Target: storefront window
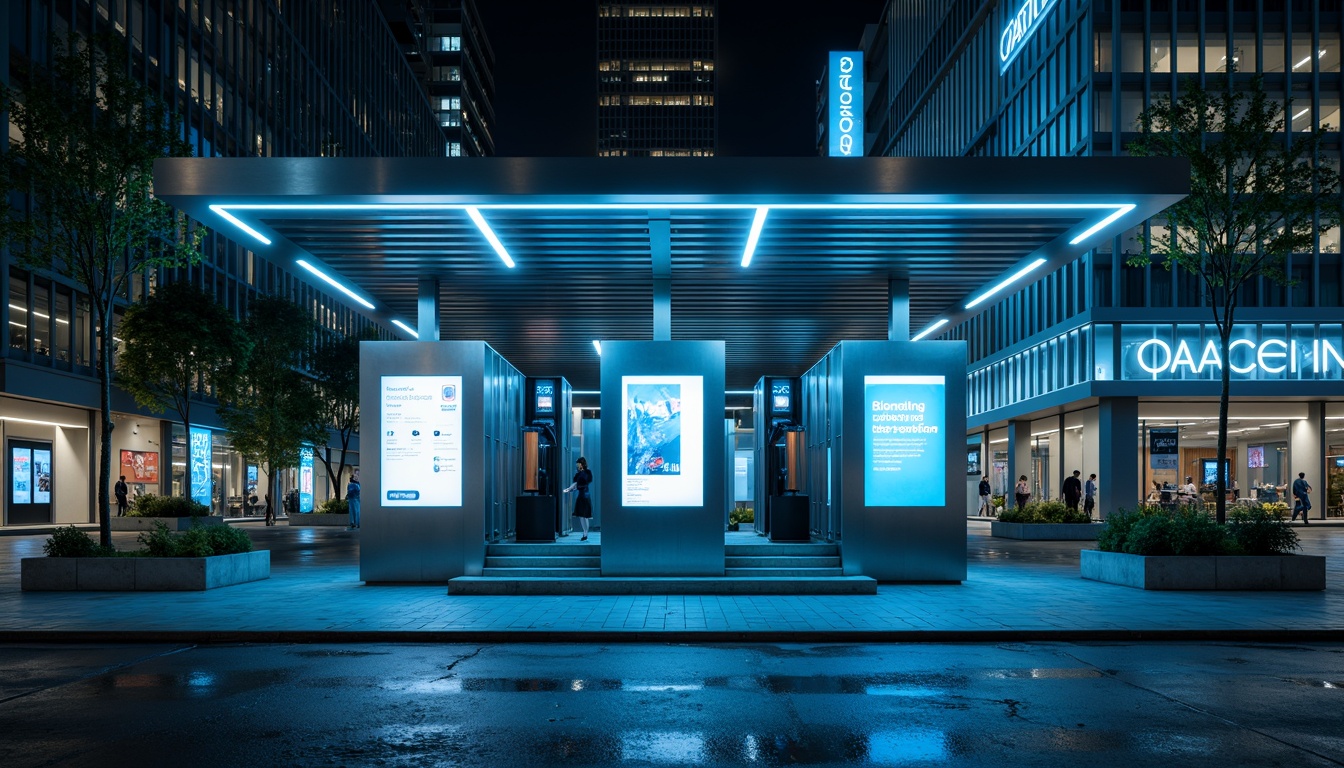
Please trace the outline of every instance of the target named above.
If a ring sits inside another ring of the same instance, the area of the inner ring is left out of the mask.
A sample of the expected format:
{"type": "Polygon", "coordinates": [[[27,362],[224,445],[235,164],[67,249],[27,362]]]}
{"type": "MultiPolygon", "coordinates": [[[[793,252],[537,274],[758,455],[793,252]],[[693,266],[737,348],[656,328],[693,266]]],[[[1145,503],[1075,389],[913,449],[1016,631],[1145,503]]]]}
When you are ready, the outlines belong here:
{"type": "Polygon", "coordinates": [[[9,325],[9,336],[11,348],[27,351],[29,344],[29,319],[26,280],[11,275],[9,282],[10,286],[8,303],[9,325]]]}

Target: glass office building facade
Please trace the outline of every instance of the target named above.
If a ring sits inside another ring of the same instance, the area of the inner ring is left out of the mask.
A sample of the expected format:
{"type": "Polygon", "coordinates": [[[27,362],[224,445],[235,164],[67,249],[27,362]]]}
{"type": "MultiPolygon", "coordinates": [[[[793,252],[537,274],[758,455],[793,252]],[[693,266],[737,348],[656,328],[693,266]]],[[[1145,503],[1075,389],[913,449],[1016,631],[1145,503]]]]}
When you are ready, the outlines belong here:
{"type": "Polygon", "coordinates": [[[597,155],[603,157],[649,156],[714,156],[717,144],[716,96],[717,20],[713,1],[691,4],[601,3],[597,10],[597,155]]]}
{"type": "MultiPolygon", "coordinates": [[[[269,0],[10,0],[2,17],[3,77],[13,84],[29,62],[42,63],[51,55],[49,40],[112,30],[127,39],[131,70],[182,114],[194,155],[205,157],[382,156],[444,156],[444,137],[435,111],[377,5],[359,0],[283,4],[269,0]]],[[[7,493],[2,522],[86,522],[96,509],[98,393],[93,365],[94,339],[89,302],[77,283],[58,273],[22,269],[6,246],[0,257],[9,285],[0,328],[0,371],[4,384],[0,402],[0,430],[6,451],[33,443],[52,453],[48,470],[55,497],[43,520],[16,508],[7,493]]],[[[328,334],[387,333],[341,297],[300,277],[291,264],[269,261],[219,232],[211,231],[204,240],[202,263],[189,267],[148,271],[134,279],[119,302],[118,311],[146,296],[159,282],[188,281],[213,292],[219,300],[241,317],[251,296],[277,293],[298,302],[328,334]]],[[[183,429],[137,408],[128,396],[114,390],[113,470],[130,466],[133,492],[170,493],[182,482],[183,429]]],[[[207,403],[192,413],[215,433],[213,463],[217,481],[212,503],[217,514],[234,510],[248,489],[251,469],[230,451],[207,403]]],[[[13,486],[13,466],[6,468],[7,487],[13,486]]],[[[318,483],[319,501],[328,490],[318,483]]]]}
{"type": "MultiPolygon", "coordinates": [[[[1304,131],[1326,131],[1326,151],[1319,162],[1340,167],[1341,3],[1337,0],[953,0],[945,3],[892,0],[864,37],[869,85],[866,114],[868,154],[899,156],[1118,156],[1137,135],[1137,116],[1156,99],[1176,95],[1187,81],[1245,89],[1255,76],[1286,111],[1285,141],[1304,131]]],[[[1134,228],[1048,275],[1038,277],[971,319],[932,336],[968,341],[969,452],[978,450],[997,493],[1009,492],[1017,476],[1028,475],[1035,497],[1058,497],[1062,480],[1075,469],[1100,475],[1104,510],[1166,496],[1189,476],[1207,492],[1215,467],[1219,367],[1211,311],[1196,278],[1179,270],[1126,264],[1142,233],[1134,228]],[[1160,448],[1171,429],[1177,437],[1174,454],[1160,448]]],[[[1228,471],[1240,495],[1277,500],[1300,471],[1313,485],[1314,516],[1341,514],[1340,488],[1344,486],[1344,376],[1340,319],[1344,296],[1338,229],[1319,234],[1311,251],[1292,255],[1279,282],[1259,279],[1241,292],[1234,337],[1228,471]]]]}

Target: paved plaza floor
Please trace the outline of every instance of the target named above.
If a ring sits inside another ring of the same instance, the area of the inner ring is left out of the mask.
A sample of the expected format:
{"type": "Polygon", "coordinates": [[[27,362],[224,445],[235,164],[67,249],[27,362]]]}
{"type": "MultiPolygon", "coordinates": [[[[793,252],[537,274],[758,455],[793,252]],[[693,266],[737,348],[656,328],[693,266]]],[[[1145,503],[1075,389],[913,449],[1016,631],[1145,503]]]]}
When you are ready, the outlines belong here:
{"type": "MultiPolygon", "coordinates": [[[[1344,528],[1319,526],[1299,530],[1303,553],[1328,555],[1328,589],[1322,592],[1150,592],[1080,579],[1078,550],[1094,545],[1074,542],[1023,542],[991,538],[986,521],[968,521],[968,580],[960,585],[883,584],[875,596],[448,596],[444,585],[369,586],[358,580],[358,531],[244,525],[258,547],[272,552],[271,579],[198,593],[23,593],[19,587],[20,557],[40,556],[45,535],[0,537],[0,641],[143,639],[170,641],[400,641],[614,640],[717,641],[721,640],[826,641],[1053,639],[1187,639],[1344,640],[1344,528]]],[[[135,534],[114,534],[118,548],[134,548],[135,534]]]]}

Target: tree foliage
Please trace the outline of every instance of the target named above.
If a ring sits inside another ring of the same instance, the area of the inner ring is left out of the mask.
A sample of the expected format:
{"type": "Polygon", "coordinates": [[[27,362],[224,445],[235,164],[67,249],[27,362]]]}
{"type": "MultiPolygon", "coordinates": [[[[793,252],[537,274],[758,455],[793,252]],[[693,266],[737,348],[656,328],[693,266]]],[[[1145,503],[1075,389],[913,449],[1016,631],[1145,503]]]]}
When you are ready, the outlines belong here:
{"type": "MultiPolygon", "coordinates": [[[[158,414],[172,407],[182,420],[185,436],[190,434],[192,406],[196,395],[210,386],[217,391],[231,391],[241,361],[246,354],[246,339],[230,311],[209,293],[187,282],[178,282],[159,286],[147,300],[130,308],[125,314],[120,331],[123,346],[118,364],[119,384],[134,397],[138,404],[158,414]]],[[[190,473],[186,473],[185,498],[193,498],[190,473]]]]}
{"type": "Polygon", "coordinates": [[[324,408],[312,381],[302,373],[303,356],[312,349],[316,325],[301,307],[282,297],[261,295],[251,301],[243,327],[249,346],[246,358],[228,393],[222,393],[221,421],[230,434],[234,449],[259,466],[268,474],[268,494],[273,505],[278,505],[278,470],[298,464],[300,450],[307,444],[325,445],[327,438],[324,408]]]}
{"type": "MultiPolygon", "coordinates": [[[[1230,386],[1229,348],[1242,289],[1262,277],[1281,284],[1289,282],[1287,262],[1291,254],[1312,252],[1316,234],[1339,224],[1340,171],[1322,160],[1321,148],[1328,125],[1311,132],[1291,132],[1285,124],[1285,111],[1265,93],[1259,77],[1245,90],[1230,90],[1224,82],[1207,89],[1189,80],[1178,99],[1160,98],[1140,115],[1141,137],[1127,147],[1131,155],[1181,157],[1191,162],[1191,194],[1163,212],[1164,226],[1155,226],[1145,235],[1143,253],[1128,260],[1131,265],[1145,265],[1158,258],[1169,269],[1179,269],[1198,278],[1221,342],[1221,395],[1218,440],[1218,459],[1226,461],[1227,415],[1230,386]]],[[[1225,521],[1225,478],[1220,474],[1216,485],[1217,521],[1225,521]]]]}
{"type": "MultiPolygon", "coordinates": [[[[328,340],[317,348],[312,356],[311,369],[324,409],[324,415],[329,427],[335,431],[340,444],[339,458],[333,467],[331,451],[321,451],[320,455],[333,488],[334,499],[341,499],[344,489],[341,482],[346,470],[349,445],[354,434],[359,431],[359,336],[340,336],[328,340]]],[[[367,338],[376,338],[375,334],[367,338]]]]}
{"type": "Polygon", "coordinates": [[[167,156],[190,156],[191,148],[183,139],[182,122],[170,106],[132,76],[124,42],[111,34],[87,40],[72,36],[67,42],[53,41],[50,66],[19,69],[11,85],[0,84],[0,111],[7,112],[17,138],[11,137],[7,152],[0,153],[0,187],[8,199],[25,195],[26,208],[6,207],[0,215],[0,231],[19,263],[29,268],[66,274],[89,295],[96,336],[96,366],[101,388],[101,434],[98,487],[98,501],[102,543],[110,546],[109,501],[112,421],[110,401],[113,311],[116,300],[126,295],[130,277],[151,266],[184,264],[198,260],[201,229],[193,229],[187,218],[152,196],[153,160],[167,156]]]}

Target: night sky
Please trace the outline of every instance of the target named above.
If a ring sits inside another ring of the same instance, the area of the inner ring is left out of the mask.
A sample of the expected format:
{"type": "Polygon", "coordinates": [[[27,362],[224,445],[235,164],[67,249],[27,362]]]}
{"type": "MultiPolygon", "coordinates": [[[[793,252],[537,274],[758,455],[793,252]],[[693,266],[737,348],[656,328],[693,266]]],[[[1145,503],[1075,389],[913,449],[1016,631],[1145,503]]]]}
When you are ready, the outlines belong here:
{"type": "MultiPolygon", "coordinates": [[[[865,24],[877,22],[885,0],[836,0],[804,3],[793,0],[719,0],[718,93],[720,156],[807,156],[815,154],[815,82],[824,67],[828,50],[857,49],[865,24]]],[[[500,156],[592,156],[595,152],[596,98],[596,0],[476,0],[495,58],[495,153],[500,156]]]]}

